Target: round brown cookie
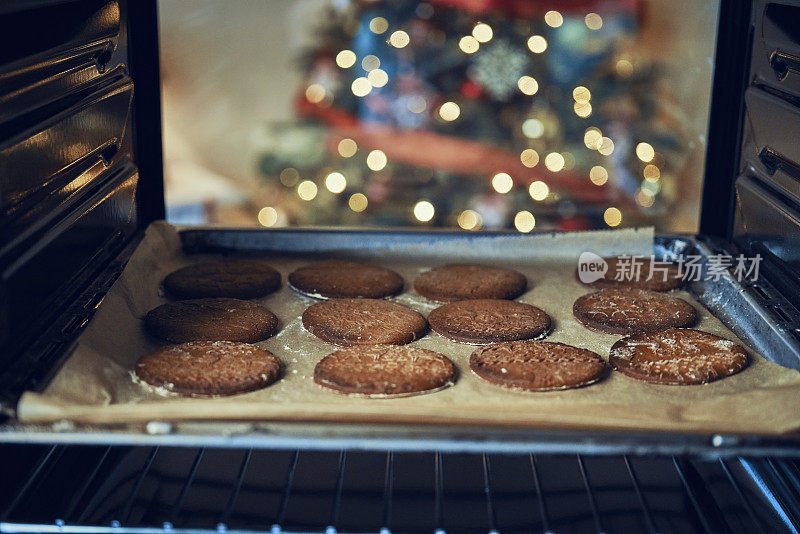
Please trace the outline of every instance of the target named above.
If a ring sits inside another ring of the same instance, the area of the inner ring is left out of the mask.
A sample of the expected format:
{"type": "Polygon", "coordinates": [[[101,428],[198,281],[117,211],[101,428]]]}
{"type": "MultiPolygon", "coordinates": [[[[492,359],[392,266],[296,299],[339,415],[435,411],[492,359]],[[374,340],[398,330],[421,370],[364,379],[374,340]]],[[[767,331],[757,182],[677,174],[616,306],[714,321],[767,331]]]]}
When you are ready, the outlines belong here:
{"type": "Polygon", "coordinates": [[[436,391],[453,384],[455,377],[455,368],[452,362],[443,355],[422,348],[379,345],[360,345],[339,350],[323,358],[314,368],[314,380],[317,384],[346,394],[375,397],[394,396],[405,396],[436,391]]]}
{"type": "Polygon", "coordinates": [[[287,279],[293,288],[307,295],[317,298],[383,298],[400,292],[404,284],[402,277],[394,271],[380,267],[356,262],[339,260],[324,260],[300,268],[292,272],[287,279]]]}
{"type": "Polygon", "coordinates": [[[482,265],[462,264],[448,264],[431,270],[420,275],[414,282],[414,288],[420,295],[433,300],[443,302],[450,302],[471,299],[514,299],[525,291],[527,284],[525,276],[518,272],[513,270],[482,265]]]}
{"type": "Polygon", "coordinates": [[[428,319],[431,329],[448,338],[459,342],[475,344],[483,344],[524,339],[542,338],[550,331],[551,319],[545,312],[531,305],[514,301],[495,299],[476,299],[459,301],[447,304],[434,310],[429,314],[428,319]]]}
{"type": "Polygon", "coordinates": [[[249,301],[227,298],[208,298],[180,301],[162,305],[147,313],[144,324],[147,331],[154,336],[177,343],[192,341],[232,341],[252,343],[268,338],[275,333],[278,323],[277,317],[266,308],[249,301]]]}
{"type": "Polygon", "coordinates": [[[573,315],[586,327],[606,333],[621,334],[628,334],[664,330],[670,328],[690,326],[698,318],[695,309],[686,301],[660,293],[637,289],[604,289],[578,298],[573,305],[573,315]]]}
{"type": "Polygon", "coordinates": [[[621,339],[612,346],[609,360],[616,370],[630,377],[651,383],[679,385],[703,384],[735,374],[745,368],[748,362],[746,351],[740,346],[731,341],[699,330],[675,328],[663,331],[635,335],[621,339]]]}
{"type": "Polygon", "coordinates": [[[260,389],[274,382],[280,374],[280,361],[268,351],[250,344],[221,341],[199,341],[164,347],[141,358],[135,366],[135,373],[137,377],[151,386],[186,396],[226,396],[260,389]]]}
{"type": "Polygon", "coordinates": [[[631,280],[616,280],[618,267],[622,261],[618,257],[604,258],[609,268],[603,277],[590,283],[585,283],[581,281],[576,269],[576,277],[582,284],[600,289],[607,288],[620,288],[641,289],[662,292],[678,288],[684,284],[683,277],[678,266],[674,264],[664,265],[664,271],[659,270],[661,266],[656,266],[651,279],[647,280],[650,273],[650,258],[641,259],[641,267],[638,278],[631,280]]]}
{"type": "Polygon", "coordinates": [[[248,260],[227,260],[222,261],[197,263],[180,269],[167,276],[162,283],[167,294],[178,299],[224,297],[248,299],[262,297],[280,288],[281,276],[279,272],[264,262],[248,260]]]}
{"type": "Polygon", "coordinates": [[[470,357],[470,368],[478,376],[494,384],[510,388],[531,391],[543,391],[573,388],[593,383],[602,377],[606,368],[604,360],[597,354],[591,351],[560,343],[526,340],[489,345],[479,348],[470,357]]]}
{"type": "Polygon", "coordinates": [[[333,299],[315,304],[306,309],[302,316],[303,327],[314,335],[328,342],[343,346],[370,344],[402,345],[422,337],[427,329],[427,322],[421,314],[405,306],[384,300],[360,299],[333,299]]]}

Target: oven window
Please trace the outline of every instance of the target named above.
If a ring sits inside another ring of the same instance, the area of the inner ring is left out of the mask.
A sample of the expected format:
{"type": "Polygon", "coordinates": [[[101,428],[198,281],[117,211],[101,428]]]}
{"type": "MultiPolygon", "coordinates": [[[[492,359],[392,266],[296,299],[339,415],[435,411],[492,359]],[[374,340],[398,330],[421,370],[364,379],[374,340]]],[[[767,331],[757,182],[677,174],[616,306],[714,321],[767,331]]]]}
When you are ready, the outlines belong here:
{"type": "Polygon", "coordinates": [[[661,232],[695,232],[698,224],[718,8],[718,1],[672,0],[390,0],[273,0],[268,2],[163,0],[159,3],[167,212],[174,223],[276,227],[291,226],[410,227],[531,232],[653,225],[661,232]]]}

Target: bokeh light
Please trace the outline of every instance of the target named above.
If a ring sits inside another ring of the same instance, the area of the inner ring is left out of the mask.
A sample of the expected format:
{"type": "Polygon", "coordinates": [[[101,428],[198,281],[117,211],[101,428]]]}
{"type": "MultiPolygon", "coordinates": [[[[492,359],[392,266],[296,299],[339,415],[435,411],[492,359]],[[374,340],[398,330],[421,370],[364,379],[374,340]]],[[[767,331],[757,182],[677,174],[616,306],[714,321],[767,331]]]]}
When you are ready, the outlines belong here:
{"type": "Polygon", "coordinates": [[[347,182],[345,177],[342,173],[338,172],[333,172],[328,174],[325,180],[325,185],[328,190],[333,193],[337,194],[343,192],[347,186],[347,182]]]}
{"type": "Polygon", "coordinates": [[[614,143],[610,138],[606,137],[602,137],[599,145],[597,150],[601,154],[605,156],[611,155],[614,150],[614,143]]]}
{"type": "Polygon", "coordinates": [[[610,207],[604,211],[604,220],[607,225],[611,227],[615,227],[619,225],[622,221],[622,213],[618,208],[614,207],[610,207]]]}
{"type": "Polygon", "coordinates": [[[259,212],[257,217],[260,224],[266,227],[271,227],[275,225],[278,221],[278,211],[273,207],[268,206],[261,209],[259,212]]]}
{"type": "Polygon", "coordinates": [[[298,195],[302,200],[309,201],[313,200],[317,196],[318,190],[317,186],[314,182],[309,180],[301,181],[297,187],[297,191],[298,195]]]}
{"type": "Polygon", "coordinates": [[[352,82],[351,86],[351,90],[355,96],[359,97],[363,97],[370,93],[372,89],[372,85],[369,80],[365,77],[358,77],[352,82]]]}
{"type": "Polygon", "coordinates": [[[462,229],[467,230],[475,230],[479,228],[482,224],[482,219],[479,213],[472,210],[467,209],[460,213],[457,219],[457,223],[462,229]]]}
{"type": "Polygon", "coordinates": [[[373,87],[378,88],[385,86],[388,82],[389,78],[386,72],[379,68],[374,69],[368,73],[367,78],[373,87]]]}
{"type": "Polygon", "coordinates": [[[643,176],[647,181],[651,181],[655,182],[660,179],[660,171],[658,167],[652,164],[649,164],[644,167],[643,172],[643,176]]]}
{"type": "Polygon", "coordinates": [[[600,166],[595,166],[591,168],[589,175],[590,181],[594,184],[600,186],[604,185],[608,180],[608,172],[604,167],[600,166]]]}
{"type": "Polygon", "coordinates": [[[352,139],[348,138],[344,138],[339,142],[337,146],[337,150],[340,156],[346,158],[351,157],[356,154],[358,148],[356,142],[352,139]]]}
{"type": "Polygon", "coordinates": [[[369,23],[369,27],[372,32],[376,34],[381,34],[385,33],[388,29],[388,22],[385,18],[381,17],[374,17],[369,23]]]}
{"type": "Polygon", "coordinates": [[[352,67],[355,63],[357,59],[356,55],[353,51],[349,50],[343,50],[338,53],[336,57],[336,61],[337,65],[341,68],[348,68],[352,67]]]}
{"type": "Polygon", "coordinates": [[[563,23],[564,20],[562,15],[559,11],[551,11],[546,12],[544,18],[546,24],[554,28],[560,27],[563,23]]]}
{"type": "Polygon", "coordinates": [[[415,204],[413,209],[413,213],[416,219],[422,222],[428,222],[434,217],[435,213],[435,209],[432,203],[426,200],[421,200],[415,204]]]}
{"type": "Polygon", "coordinates": [[[636,147],[636,154],[639,159],[643,162],[648,162],[652,161],[655,155],[655,151],[651,144],[644,142],[640,142],[636,147]]]}
{"type": "Polygon", "coordinates": [[[545,38],[539,35],[532,35],[528,40],[527,44],[529,49],[533,52],[539,54],[544,52],[547,48],[547,42],[545,38]]]}
{"type": "Polygon", "coordinates": [[[282,184],[287,187],[294,187],[298,182],[300,177],[299,173],[296,169],[289,167],[291,168],[286,168],[281,171],[279,178],[282,184]]]}
{"type": "Polygon", "coordinates": [[[553,172],[557,172],[563,169],[565,164],[565,160],[562,154],[556,152],[548,153],[545,159],[545,165],[549,170],[553,172]]]}
{"type": "Polygon", "coordinates": [[[540,120],[536,119],[526,119],[523,123],[521,128],[523,133],[526,137],[534,139],[538,138],[542,136],[544,132],[544,124],[540,120]]]}
{"type": "Polygon", "coordinates": [[[459,42],[459,47],[464,53],[471,54],[477,52],[480,46],[479,41],[474,37],[470,35],[462,37],[459,42]]]}
{"type": "Polygon", "coordinates": [[[305,92],[306,99],[312,103],[318,103],[325,99],[326,94],[326,90],[322,85],[318,84],[312,84],[308,86],[305,92]]]}
{"type": "Polygon", "coordinates": [[[363,212],[367,208],[368,204],[368,200],[366,196],[361,193],[356,193],[350,196],[348,203],[350,209],[355,212],[363,212]]]}
{"type": "Polygon", "coordinates": [[[369,72],[380,67],[380,59],[376,56],[371,54],[366,56],[362,59],[361,64],[362,68],[367,72],[369,72]]]}
{"type": "Polygon", "coordinates": [[[493,36],[493,30],[488,24],[484,23],[479,23],[472,29],[472,36],[480,43],[485,43],[491,40],[493,36]]]}
{"type": "Polygon", "coordinates": [[[513,187],[513,179],[509,174],[501,172],[494,175],[492,179],[492,186],[497,193],[505,194],[511,191],[513,187]]]}
{"type": "Polygon", "coordinates": [[[602,18],[599,14],[595,13],[588,13],[584,19],[586,26],[591,30],[598,30],[602,28],[603,23],[602,18]]]}
{"type": "Polygon", "coordinates": [[[533,77],[525,75],[521,77],[518,81],[518,86],[521,92],[527,95],[534,95],[538,90],[539,86],[537,81],[533,77]]]}
{"type": "Polygon", "coordinates": [[[456,120],[460,115],[460,107],[454,102],[446,102],[440,106],[439,111],[439,115],[443,120],[448,122],[456,120]]]}
{"type": "Polygon", "coordinates": [[[524,210],[519,212],[515,215],[514,222],[515,227],[519,232],[526,233],[531,232],[535,227],[536,222],[534,217],[532,213],[524,210]]]}
{"type": "Polygon", "coordinates": [[[410,37],[405,31],[399,30],[392,33],[389,39],[389,43],[396,48],[403,48],[410,43],[410,37]]]}
{"type": "Polygon", "coordinates": [[[533,149],[524,149],[520,155],[520,159],[523,165],[529,168],[535,167],[539,162],[540,158],[538,153],[533,149]]]}
{"type": "Polygon", "coordinates": [[[380,150],[372,150],[367,156],[366,161],[368,168],[374,171],[379,171],[383,169],[387,164],[387,158],[384,152],[380,150]]]}
{"type": "Polygon", "coordinates": [[[538,201],[542,201],[546,199],[549,193],[549,186],[543,181],[538,180],[531,183],[529,187],[529,194],[531,198],[538,201]]]}

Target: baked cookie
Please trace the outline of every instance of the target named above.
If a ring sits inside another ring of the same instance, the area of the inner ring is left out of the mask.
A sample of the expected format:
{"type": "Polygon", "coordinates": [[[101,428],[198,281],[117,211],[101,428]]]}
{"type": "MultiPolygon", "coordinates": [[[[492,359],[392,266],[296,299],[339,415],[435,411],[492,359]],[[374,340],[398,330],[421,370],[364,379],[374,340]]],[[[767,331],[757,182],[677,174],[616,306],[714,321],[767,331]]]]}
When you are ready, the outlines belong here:
{"type": "Polygon", "coordinates": [[[573,305],[573,314],[585,327],[607,333],[620,334],[628,334],[664,330],[670,328],[691,326],[697,319],[696,310],[686,301],[660,293],[637,289],[604,289],[578,298],[573,305]]]}
{"type": "Polygon", "coordinates": [[[314,381],[321,386],[346,394],[371,397],[406,396],[437,391],[453,384],[455,377],[455,368],[452,362],[444,356],[435,352],[417,347],[376,345],[360,345],[339,350],[323,358],[314,368],[314,381]]]}
{"type": "Polygon", "coordinates": [[[470,357],[470,369],[478,376],[494,384],[509,388],[530,391],[540,391],[557,390],[577,387],[593,383],[602,377],[606,368],[604,360],[597,354],[591,351],[560,343],[528,340],[522,340],[489,345],[477,349],[470,357]]]}
{"type": "Polygon", "coordinates": [[[740,346],[729,340],[699,330],[675,328],[663,331],[635,335],[621,339],[612,346],[609,360],[616,370],[630,377],[650,383],[680,385],[703,384],[737,373],[746,367],[748,360],[746,351],[740,346]]]}
{"type": "Polygon", "coordinates": [[[576,277],[582,284],[599,289],[610,288],[618,288],[641,289],[660,292],[669,291],[680,287],[684,284],[683,276],[678,266],[674,264],[664,265],[663,270],[657,265],[652,277],[648,281],[647,278],[650,274],[650,258],[639,259],[641,267],[638,278],[630,280],[615,280],[620,265],[625,266],[625,270],[629,271],[632,259],[626,258],[609,257],[604,259],[608,265],[608,269],[603,277],[590,283],[585,283],[581,281],[576,270],[576,277]]]}
{"type": "Polygon", "coordinates": [[[448,338],[460,342],[474,344],[484,344],[515,340],[541,338],[547,335],[551,326],[551,319],[545,312],[531,305],[513,301],[497,299],[475,299],[449,303],[434,310],[429,314],[428,319],[431,329],[448,338]]]}
{"type": "Polygon", "coordinates": [[[355,299],[333,299],[315,304],[306,309],[302,316],[303,325],[306,330],[325,341],[343,346],[368,344],[397,345],[407,344],[423,336],[427,329],[427,322],[421,314],[409,308],[386,300],[353,298],[355,299]]]}
{"type": "Polygon", "coordinates": [[[173,272],[164,279],[163,284],[166,293],[173,298],[182,299],[224,297],[247,299],[262,297],[280,288],[281,276],[279,272],[264,262],[249,260],[225,260],[221,261],[196,263],[173,272]]]}
{"type": "Polygon", "coordinates": [[[180,301],[162,305],[148,312],[144,321],[145,328],[151,335],[177,343],[192,341],[231,341],[253,343],[268,338],[275,333],[278,323],[277,317],[266,308],[249,301],[227,298],[208,298],[180,301]]]}
{"type": "Polygon", "coordinates": [[[351,261],[337,260],[323,260],[300,268],[292,272],[288,278],[290,285],[295,289],[307,295],[317,298],[383,298],[400,292],[404,284],[402,277],[397,273],[391,270],[376,266],[351,261]]]}
{"type": "Polygon", "coordinates": [[[421,295],[432,300],[443,302],[450,302],[469,299],[514,299],[525,291],[527,284],[525,276],[518,272],[513,270],[482,265],[462,264],[448,264],[431,270],[420,275],[414,282],[414,288],[421,295]]]}
{"type": "Polygon", "coordinates": [[[199,341],[164,347],[141,358],[137,363],[134,371],[137,378],[154,387],[185,396],[201,397],[233,395],[263,388],[274,382],[279,377],[281,366],[279,360],[267,350],[248,344],[223,341],[199,341]]]}

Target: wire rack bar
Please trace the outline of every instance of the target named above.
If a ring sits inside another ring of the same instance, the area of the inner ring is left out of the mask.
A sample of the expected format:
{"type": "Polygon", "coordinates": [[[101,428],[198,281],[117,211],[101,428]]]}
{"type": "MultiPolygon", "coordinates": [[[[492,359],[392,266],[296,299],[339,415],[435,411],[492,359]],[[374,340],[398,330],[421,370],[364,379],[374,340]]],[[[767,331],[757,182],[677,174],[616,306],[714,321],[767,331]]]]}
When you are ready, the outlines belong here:
{"type": "Polygon", "coordinates": [[[156,457],[160,447],[153,447],[150,452],[129,496],[123,508],[121,516],[125,525],[129,522],[134,501],[139,492],[144,480],[146,477],[156,457]]]}
{"type": "Polygon", "coordinates": [[[656,528],[653,520],[652,515],[640,486],[638,479],[633,469],[633,467],[627,455],[622,458],[623,459],[630,477],[639,502],[642,509],[648,531],[652,533],[656,533],[656,528]]]}
{"type": "Polygon", "coordinates": [[[720,459],[719,462],[726,476],[730,482],[741,503],[747,512],[748,515],[759,532],[764,532],[763,527],[750,502],[745,496],[739,484],[733,475],[724,459],[720,459]]]}
{"type": "Polygon", "coordinates": [[[534,454],[529,455],[532,474],[538,502],[542,524],[543,534],[553,534],[549,525],[549,518],[545,503],[538,472],[536,464],[536,458],[534,454]]]}
{"type": "Polygon", "coordinates": [[[272,532],[281,532],[281,525],[283,525],[291,493],[295,472],[298,462],[300,451],[295,449],[285,480],[284,489],[279,506],[278,512],[276,516],[276,522],[272,527],[272,532]]]}
{"type": "Polygon", "coordinates": [[[183,507],[189,491],[195,479],[201,462],[205,453],[205,448],[200,448],[197,453],[179,495],[174,504],[170,513],[170,524],[174,524],[179,518],[180,511],[183,507]]]}
{"type": "Polygon", "coordinates": [[[604,531],[598,510],[596,501],[582,457],[578,454],[577,459],[579,468],[588,499],[591,511],[597,532],[600,534],[604,533],[604,531]]]}
{"type": "Polygon", "coordinates": [[[490,534],[497,534],[496,515],[492,490],[492,481],[490,460],[487,454],[485,452],[482,456],[482,461],[484,480],[484,491],[486,499],[487,513],[490,531],[490,534]]]}
{"type": "Polygon", "coordinates": [[[704,512],[703,507],[699,502],[695,492],[688,480],[685,470],[681,467],[681,463],[676,456],[671,459],[682,483],[688,497],[698,517],[705,532],[709,534],[714,534],[715,531],[711,528],[709,520],[704,512]]]}
{"type": "Polygon", "coordinates": [[[332,529],[335,533],[338,526],[342,496],[344,478],[344,474],[346,463],[347,454],[345,450],[341,450],[339,455],[338,462],[336,483],[333,503],[332,504],[329,523],[329,530],[332,529]]]}
{"type": "Polygon", "coordinates": [[[63,452],[64,448],[58,445],[53,445],[48,450],[32,469],[25,483],[15,497],[2,513],[0,519],[5,520],[26,497],[28,492],[38,480],[47,466],[52,458],[54,463],[63,452]]]}
{"type": "Polygon", "coordinates": [[[442,501],[443,489],[443,478],[442,457],[440,452],[436,452],[434,456],[434,483],[434,514],[436,534],[444,534],[443,517],[443,505],[442,501]]]}
{"type": "Polygon", "coordinates": [[[94,480],[103,465],[111,452],[112,447],[108,446],[86,478],[80,488],[76,490],[63,516],[65,521],[72,521],[76,509],[80,501],[84,496],[90,485],[94,480]]]}
{"type": "Polygon", "coordinates": [[[390,451],[386,453],[386,463],[384,481],[383,503],[382,512],[382,522],[383,526],[381,530],[381,534],[388,534],[391,522],[393,489],[394,481],[394,453],[390,451]]]}
{"type": "Polygon", "coordinates": [[[237,476],[233,485],[225,508],[218,521],[218,530],[226,525],[229,519],[236,501],[240,492],[253,452],[252,448],[245,451],[237,476]]]}

